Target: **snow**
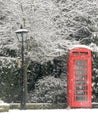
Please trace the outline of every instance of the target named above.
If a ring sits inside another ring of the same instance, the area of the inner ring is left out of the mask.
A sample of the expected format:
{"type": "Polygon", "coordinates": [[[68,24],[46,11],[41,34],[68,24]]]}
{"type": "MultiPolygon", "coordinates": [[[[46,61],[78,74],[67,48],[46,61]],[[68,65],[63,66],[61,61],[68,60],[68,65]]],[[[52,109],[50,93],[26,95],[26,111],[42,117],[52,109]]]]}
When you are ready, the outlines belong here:
{"type": "Polygon", "coordinates": [[[4,130],[21,130],[19,129],[26,130],[96,130],[98,126],[97,123],[98,123],[97,119],[98,115],[98,109],[61,109],[59,110],[11,110],[8,112],[0,113],[0,128],[2,128],[4,130]]]}
{"type": "Polygon", "coordinates": [[[18,33],[28,33],[28,30],[26,29],[18,29],[18,30],[14,32],[18,33]]]}
{"type": "Polygon", "coordinates": [[[10,104],[6,103],[0,99],[0,106],[10,106],[8,105],[10,104]]]}
{"type": "Polygon", "coordinates": [[[83,45],[72,45],[71,47],[70,45],[70,50],[76,48],[86,48],[90,50],[92,50],[89,46],[83,45]]]}

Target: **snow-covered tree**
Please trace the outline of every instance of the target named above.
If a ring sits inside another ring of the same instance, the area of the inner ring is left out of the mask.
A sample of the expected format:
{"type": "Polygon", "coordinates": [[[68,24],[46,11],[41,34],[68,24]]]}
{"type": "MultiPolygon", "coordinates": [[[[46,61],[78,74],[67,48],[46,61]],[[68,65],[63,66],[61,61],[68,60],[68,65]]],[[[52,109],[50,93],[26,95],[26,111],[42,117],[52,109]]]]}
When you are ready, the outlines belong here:
{"type": "MultiPolygon", "coordinates": [[[[36,92],[38,90],[33,90],[37,87],[34,86],[40,87],[40,85],[42,85],[40,81],[47,79],[48,79],[46,83],[47,85],[49,81],[49,79],[51,83],[51,76],[55,78],[59,78],[59,81],[63,80],[64,83],[65,81],[65,86],[61,87],[61,91],[64,91],[64,87],[66,87],[66,81],[63,79],[66,79],[66,58],[68,50],[72,45],[80,44],[84,44],[85,45],[90,46],[93,44],[97,46],[97,42],[93,36],[94,36],[94,34],[98,32],[98,5],[96,0],[81,0],[83,1],[77,0],[73,1],[73,0],[21,0],[0,0],[0,57],[6,57],[4,58],[6,59],[11,58],[15,58],[15,61],[19,55],[20,57],[20,47],[21,47],[20,43],[18,43],[15,33],[16,30],[20,28],[21,24],[25,28],[29,30],[29,33],[26,45],[25,46],[25,51],[29,53],[28,54],[30,58],[30,62],[28,66],[28,83],[29,85],[28,90],[31,91],[31,90],[36,92]],[[64,61],[65,59],[65,63],[58,60],[56,60],[60,58],[64,61]],[[64,70],[62,73],[61,69],[65,66],[64,70]],[[50,78],[45,77],[49,75],[50,78]],[[59,62],[59,61],[61,62],[61,67],[59,62]],[[56,63],[53,61],[57,61],[56,63]],[[40,74],[37,73],[40,72],[40,74]]],[[[94,66],[97,70],[97,62],[94,62],[94,66]]],[[[93,80],[95,85],[96,84],[97,84],[97,80],[93,80]]],[[[92,76],[96,78],[97,73],[92,76]]],[[[10,64],[14,64],[12,60],[10,64]]],[[[10,84],[8,84],[4,86],[8,86],[10,84]]],[[[1,66],[3,66],[1,62],[1,66]]]]}

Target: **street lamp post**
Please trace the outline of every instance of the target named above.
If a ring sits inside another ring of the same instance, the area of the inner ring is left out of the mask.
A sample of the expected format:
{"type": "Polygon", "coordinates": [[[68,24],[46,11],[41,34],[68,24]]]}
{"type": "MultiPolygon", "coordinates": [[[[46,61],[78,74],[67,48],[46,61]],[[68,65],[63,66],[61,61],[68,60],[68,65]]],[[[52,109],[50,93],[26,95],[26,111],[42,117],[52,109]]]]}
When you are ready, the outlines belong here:
{"type": "Polygon", "coordinates": [[[25,109],[26,103],[26,90],[25,85],[26,87],[25,82],[25,71],[24,58],[24,42],[26,41],[28,30],[24,29],[23,29],[22,25],[20,29],[15,31],[18,39],[18,41],[22,43],[21,48],[21,61],[22,59],[21,63],[22,61],[21,66],[21,72],[22,70],[21,74],[22,78],[21,76],[22,79],[21,84],[22,82],[21,89],[21,102],[20,106],[21,104],[21,109],[25,109]]]}

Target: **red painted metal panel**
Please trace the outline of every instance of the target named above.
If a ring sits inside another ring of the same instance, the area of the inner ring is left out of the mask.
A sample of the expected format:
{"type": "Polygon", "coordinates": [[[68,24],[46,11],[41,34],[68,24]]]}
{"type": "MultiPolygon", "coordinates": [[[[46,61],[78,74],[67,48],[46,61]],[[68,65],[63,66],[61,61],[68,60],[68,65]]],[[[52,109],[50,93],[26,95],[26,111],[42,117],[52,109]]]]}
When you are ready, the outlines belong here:
{"type": "Polygon", "coordinates": [[[68,59],[67,64],[67,69],[68,67],[67,72],[68,70],[67,77],[67,91],[68,105],[71,107],[91,107],[92,87],[91,86],[92,82],[91,80],[92,74],[92,65],[91,61],[92,59],[91,54],[91,50],[87,49],[88,48],[84,48],[80,47],[82,48],[75,48],[69,51],[68,59]]]}

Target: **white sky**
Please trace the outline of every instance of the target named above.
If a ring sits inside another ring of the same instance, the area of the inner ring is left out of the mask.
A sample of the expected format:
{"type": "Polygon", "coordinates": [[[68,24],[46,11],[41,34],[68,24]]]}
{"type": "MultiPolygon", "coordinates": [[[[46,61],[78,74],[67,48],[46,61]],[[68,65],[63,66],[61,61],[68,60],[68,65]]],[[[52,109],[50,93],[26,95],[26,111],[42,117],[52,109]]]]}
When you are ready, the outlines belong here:
{"type": "Polygon", "coordinates": [[[3,130],[97,130],[98,128],[98,109],[72,109],[66,110],[68,109],[65,109],[61,110],[11,110],[8,112],[0,113],[0,129],[3,130]]]}

